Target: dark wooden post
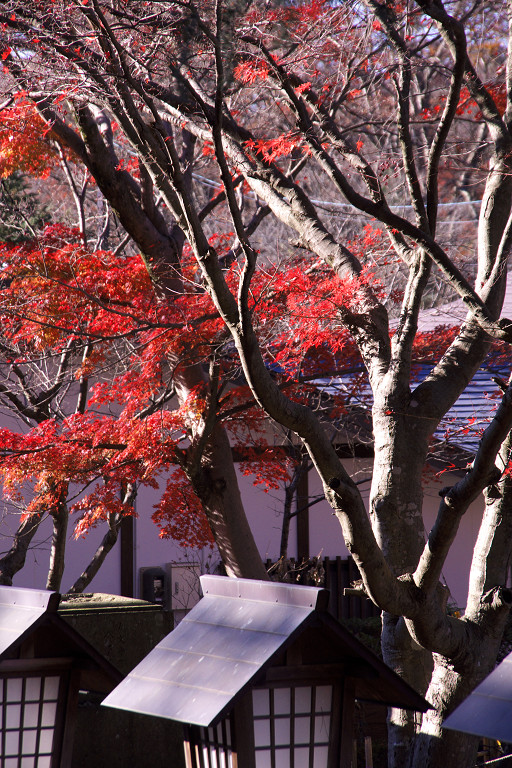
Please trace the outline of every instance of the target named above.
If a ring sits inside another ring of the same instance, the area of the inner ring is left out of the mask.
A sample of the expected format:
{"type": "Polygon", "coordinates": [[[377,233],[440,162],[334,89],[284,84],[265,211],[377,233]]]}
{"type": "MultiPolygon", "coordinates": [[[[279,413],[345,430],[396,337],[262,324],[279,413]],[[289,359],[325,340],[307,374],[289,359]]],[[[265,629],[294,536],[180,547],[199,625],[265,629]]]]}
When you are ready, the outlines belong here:
{"type": "Polygon", "coordinates": [[[121,562],[121,595],[125,597],[134,597],[134,527],[135,523],[134,518],[130,516],[125,516],[121,523],[121,539],[120,546],[121,550],[120,554],[121,562]]]}
{"type": "Polygon", "coordinates": [[[308,480],[309,474],[307,470],[302,472],[298,481],[296,501],[297,505],[297,558],[299,562],[304,559],[308,560],[310,555],[309,548],[309,509],[308,505],[309,501],[309,484],[308,480]]]}
{"type": "Polygon", "coordinates": [[[343,696],[341,724],[341,753],[340,768],[357,768],[352,765],[354,730],[355,689],[354,681],[349,678],[345,678],[343,682],[343,696]]]}

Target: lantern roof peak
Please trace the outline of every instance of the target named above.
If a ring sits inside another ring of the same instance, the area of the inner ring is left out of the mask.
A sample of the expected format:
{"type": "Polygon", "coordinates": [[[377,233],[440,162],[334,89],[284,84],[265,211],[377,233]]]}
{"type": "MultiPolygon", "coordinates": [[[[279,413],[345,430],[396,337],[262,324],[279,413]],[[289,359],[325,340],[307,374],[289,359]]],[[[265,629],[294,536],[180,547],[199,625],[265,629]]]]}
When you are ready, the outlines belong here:
{"type": "Polygon", "coordinates": [[[227,578],[223,576],[203,575],[201,579],[201,586],[204,597],[225,597],[231,599],[235,598],[245,600],[291,606],[320,611],[327,610],[329,593],[326,589],[308,586],[270,581],[262,581],[238,578],[227,578]]]}
{"type": "Polygon", "coordinates": [[[272,582],[210,576],[201,576],[203,597],[178,626],[151,651],[104,701],[104,705],[201,726],[216,725],[251,688],[265,686],[276,673],[293,685],[317,684],[329,674],[354,678],[356,698],[425,711],[429,706],[422,698],[326,611],[328,592],[318,588],[272,582]]]}
{"type": "Polygon", "coordinates": [[[81,687],[85,690],[107,692],[122,679],[121,673],[58,613],[60,594],[56,592],[6,586],[0,586],[0,675],[13,670],[24,670],[30,657],[30,668],[35,669],[37,665],[49,664],[69,660],[79,672],[81,687]]]}

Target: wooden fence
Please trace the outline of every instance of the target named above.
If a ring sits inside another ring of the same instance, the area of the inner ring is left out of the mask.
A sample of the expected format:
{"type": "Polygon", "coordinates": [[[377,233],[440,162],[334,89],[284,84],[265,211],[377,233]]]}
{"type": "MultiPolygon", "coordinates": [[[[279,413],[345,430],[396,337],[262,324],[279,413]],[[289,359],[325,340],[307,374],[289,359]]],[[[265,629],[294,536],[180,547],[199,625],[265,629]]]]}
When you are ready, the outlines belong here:
{"type": "Polygon", "coordinates": [[[324,587],[330,591],[329,604],[329,612],[338,619],[366,618],[380,616],[380,611],[368,598],[356,596],[346,597],[343,590],[350,587],[361,578],[358,568],[351,557],[343,558],[339,556],[335,558],[326,557],[322,559],[315,558],[300,562],[293,559],[275,562],[267,560],[265,565],[271,576],[276,576],[279,580],[324,587]]]}
{"type": "Polygon", "coordinates": [[[339,556],[334,559],[324,558],[323,563],[325,574],[324,587],[330,591],[329,610],[336,619],[366,618],[380,616],[381,612],[370,599],[364,597],[344,596],[343,591],[361,578],[358,568],[351,557],[343,558],[339,556]]]}

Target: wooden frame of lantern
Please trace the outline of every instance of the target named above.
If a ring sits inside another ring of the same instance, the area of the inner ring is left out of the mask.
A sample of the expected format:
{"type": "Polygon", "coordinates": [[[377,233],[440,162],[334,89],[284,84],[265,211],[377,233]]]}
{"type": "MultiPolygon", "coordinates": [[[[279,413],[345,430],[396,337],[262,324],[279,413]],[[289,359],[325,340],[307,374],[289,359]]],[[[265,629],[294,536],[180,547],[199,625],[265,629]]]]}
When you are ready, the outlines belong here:
{"type": "Polygon", "coordinates": [[[64,755],[68,756],[66,746],[71,740],[65,736],[73,730],[75,697],[72,679],[72,665],[67,659],[59,663],[46,664],[39,662],[27,668],[26,660],[22,659],[17,662],[0,666],[0,748],[5,768],[18,768],[19,764],[41,768],[51,768],[52,764],[60,765],[64,755]]]}
{"type": "Polygon", "coordinates": [[[122,678],[121,674],[57,614],[60,596],[54,593],[0,586],[0,749],[2,768],[58,768],[70,765],[79,689],[109,692],[122,678]]]}
{"type": "Polygon", "coordinates": [[[425,712],[430,705],[327,613],[328,592],[317,588],[204,575],[200,580],[204,597],[179,624],[127,677],[103,702],[107,706],[178,720],[185,724],[185,755],[188,768],[349,768],[352,757],[353,725],[356,698],[425,712]]]}
{"type": "Polygon", "coordinates": [[[235,768],[242,765],[248,768],[291,768],[309,768],[315,766],[339,768],[342,754],[351,754],[352,740],[353,690],[351,685],[341,677],[338,670],[333,670],[335,676],[322,680],[299,676],[292,680],[286,676],[280,680],[280,675],[267,676],[264,685],[255,687],[238,702],[230,714],[214,727],[185,725],[185,755],[187,768],[235,768]],[[342,733],[349,737],[342,743],[342,733]]]}

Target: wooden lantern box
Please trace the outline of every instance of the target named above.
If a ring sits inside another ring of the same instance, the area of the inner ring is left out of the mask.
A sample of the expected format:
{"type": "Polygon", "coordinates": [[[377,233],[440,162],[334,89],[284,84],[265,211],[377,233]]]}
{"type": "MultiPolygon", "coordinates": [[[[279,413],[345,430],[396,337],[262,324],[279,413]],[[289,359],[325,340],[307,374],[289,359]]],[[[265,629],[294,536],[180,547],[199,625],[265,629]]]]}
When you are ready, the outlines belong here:
{"type": "Polygon", "coordinates": [[[328,592],[317,588],[204,575],[200,580],[204,596],[177,627],[123,681],[105,700],[104,705],[184,722],[186,768],[348,768],[351,764],[355,699],[423,711],[429,708],[427,702],[326,612],[328,592]]]}
{"type": "Polygon", "coordinates": [[[121,681],[122,675],[57,613],[60,597],[57,593],[0,586],[0,761],[2,768],[68,768],[71,764],[72,742],[79,690],[108,692],[121,681]]]}

